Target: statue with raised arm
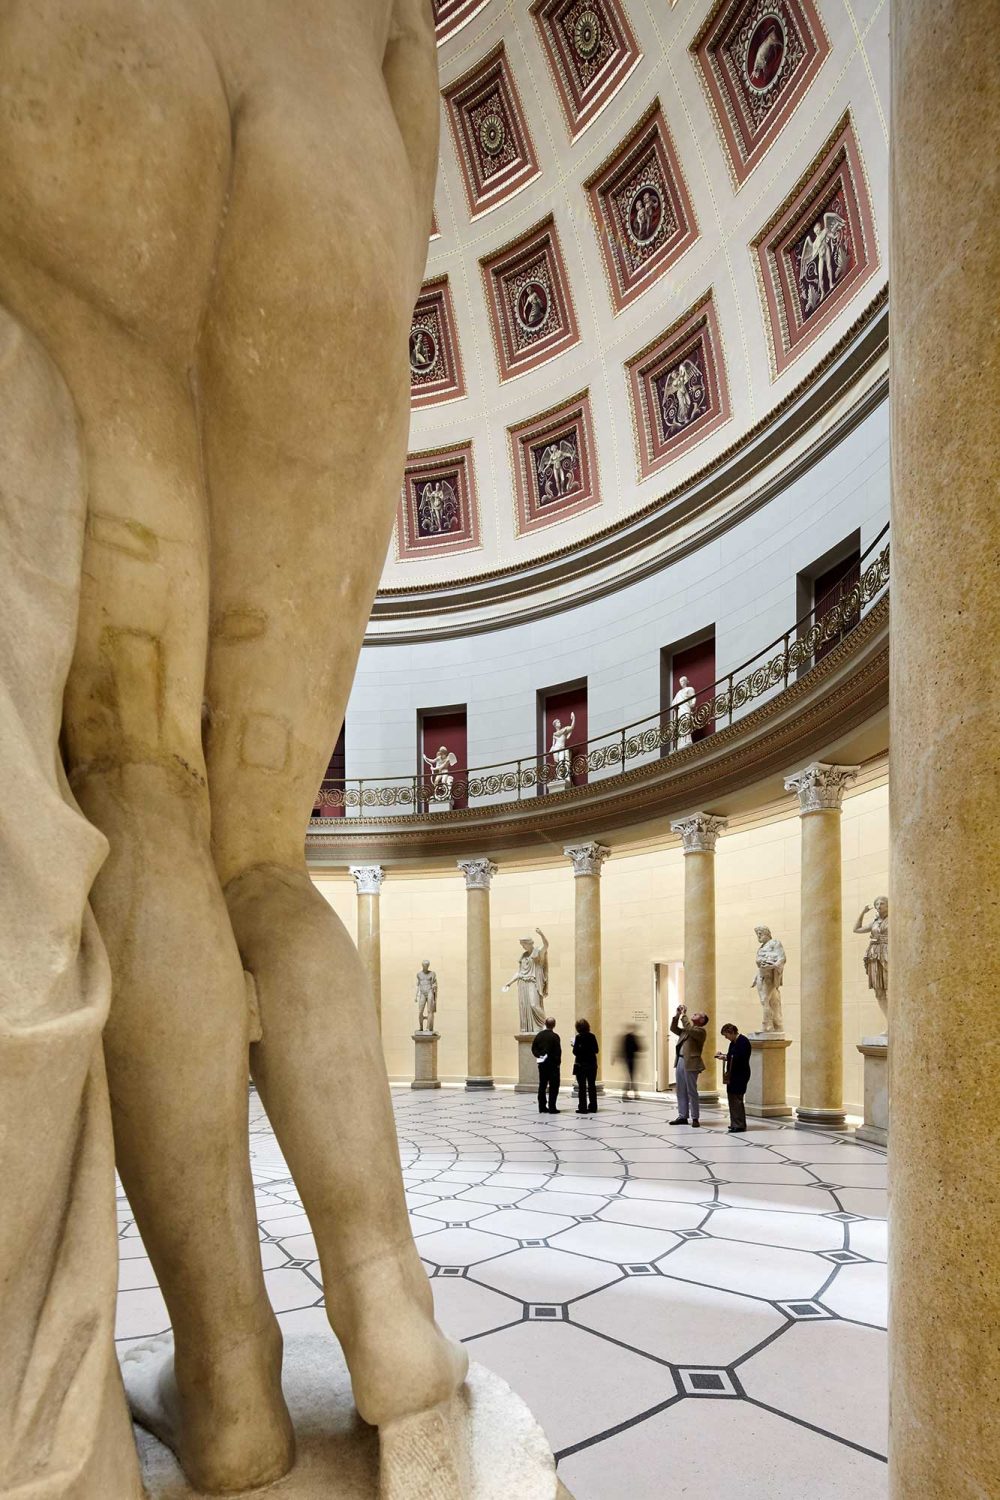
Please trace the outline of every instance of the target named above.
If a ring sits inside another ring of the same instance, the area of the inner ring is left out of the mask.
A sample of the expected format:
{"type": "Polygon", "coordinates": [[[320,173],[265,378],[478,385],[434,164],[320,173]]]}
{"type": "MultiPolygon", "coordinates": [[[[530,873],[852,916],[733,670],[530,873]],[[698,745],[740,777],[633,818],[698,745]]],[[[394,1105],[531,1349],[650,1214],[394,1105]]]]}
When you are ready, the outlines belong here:
{"type": "Polygon", "coordinates": [[[457,756],[442,744],[433,758],[422,754],[422,760],[430,769],[432,779],[431,794],[432,800],[451,801],[454,777],[451,770],[457,763],[457,756]]]}
{"type": "Polygon", "coordinates": [[[685,729],[677,734],[676,749],[680,750],[691,746],[693,742],[690,716],[694,709],[697,695],[686,676],[680,675],[679,686],[671,701],[671,709],[675,711],[675,723],[679,730],[682,718],[685,722],[685,729]]]}
{"type": "Polygon", "coordinates": [[[418,1007],[418,1031],[433,1031],[438,989],[436,973],[430,968],[430,960],[424,959],[416,977],[416,987],[415,1002],[418,1007]]]}
{"type": "Polygon", "coordinates": [[[872,908],[867,904],[860,914],[853,929],[854,934],[867,935],[869,940],[863,961],[868,978],[869,987],[874,993],[885,1022],[886,1032],[888,1027],[888,988],[889,936],[888,899],[884,895],[875,899],[873,919],[865,925],[864,918],[872,908]]]}
{"type": "Polygon", "coordinates": [[[517,971],[503,987],[504,994],[516,983],[518,988],[519,1028],[521,1034],[534,1033],[543,1028],[545,1020],[544,1003],[548,988],[548,941],[540,929],[536,929],[537,936],[541,939],[541,946],[536,945],[530,936],[519,939],[522,951],[519,958],[517,971]]]}
{"type": "Polygon", "coordinates": [[[571,780],[571,757],[568,747],[575,725],[575,712],[572,712],[568,725],[563,725],[559,719],[554,719],[552,726],[552,741],[550,747],[550,753],[554,759],[557,779],[567,781],[571,780]]]}
{"type": "Polygon", "coordinates": [[[756,959],[756,974],[751,987],[756,990],[762,1007],[762,1033],[782,1033],[784,1028],[781,1004],[781,989],[786,957],[782,943],[771,935],[771,930],[765,924],[754,928],[759,943],[756,959]]]}

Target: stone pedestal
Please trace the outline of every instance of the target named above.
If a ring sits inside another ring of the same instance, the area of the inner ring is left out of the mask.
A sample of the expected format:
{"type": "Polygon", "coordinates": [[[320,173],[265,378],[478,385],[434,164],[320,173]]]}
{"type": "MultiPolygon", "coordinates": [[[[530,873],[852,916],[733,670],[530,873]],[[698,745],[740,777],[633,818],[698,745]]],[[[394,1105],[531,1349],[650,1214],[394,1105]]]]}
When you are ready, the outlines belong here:
{"type": "Polygon", "coordinates": [[[518,1045],[518,1080],[515,1086],[515,1092],[537,1094],[538,1086],[538,1062],[532,1053],[531,1046],[535,1038],[536,1032],[515,1034],[518,1045]]]}
{"type": "Polygon", "coordinates": [[[856,1049],[864,1056],[864,1123],[855,1131],[856,1139],[887,1147],[889,1120],[888,1060],[888,1044],[885,1036],[863,1038],[856,1049]]]}
{"type": "Polygon", "coordinates": [[[438,1075],[438,1048],[439,1034],[435,1031],[417,1031],[412,1034],[415,1045],[415,1061],[414,1078],[411,1084],[411,1089],[437,1089],[441,1087],[438,1075]]]}
{"type": "Polygon", "coordinates": [[[565,791],[573,784],[569,778],[553,778],[548,779],[546,786],[547,793],[552,794],[565,791]]]}
{"type": "MultiPolygon", "coordinates": [[[[282,1384],[296,1431],[296,1461],[291,1473],[274,1485],[242,1492],[250,1500],[426,1500],[558,1500],[559,1490],[553,1458],[541,1429],[525,1405],[501,1378],[475,1363],[444,1424],[402,1422],[380,1449],[379,1432],[359,1419],[352,1399],[350,1379],[333,1335],[318,1333],[285,1338],[282,1384]]],[[[201,1494],[187,1483],[172,1453],[145,1430],[135,1430],[149,1500],[198,1500],[201,1494]]]]}
{"type": "Polygon", "coordinates": [[[746,1114],[758,1118],[791,1117],[792,1111],[786,1100],[786,1055],[792,1041],[779,1032],[749,1033],[752,1051],[751,1075],[745,1099],[746,1114]]]}

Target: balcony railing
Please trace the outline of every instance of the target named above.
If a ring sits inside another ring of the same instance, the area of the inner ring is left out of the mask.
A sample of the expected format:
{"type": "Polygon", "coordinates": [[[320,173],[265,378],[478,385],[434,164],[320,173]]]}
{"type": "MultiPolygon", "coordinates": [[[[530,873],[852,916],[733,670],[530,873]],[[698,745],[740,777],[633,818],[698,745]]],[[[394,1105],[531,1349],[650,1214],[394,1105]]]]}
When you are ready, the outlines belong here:
{"type": "MultiPolygon", "coordinates": [[[[787,688],[815,666],[823,647],[842,640],[854,630],[889,586],[890,554],[887,524],[860,559],[860,577],[835,604],[820,615],[811,610],[763,650],[700,693],[693,709],[670,708],[568,748],[574,784],[621,774],[625,770],[678,752],[678,741],[697,734],[701,740],[732,724],[761,699],[787,688]]],[[[550,753],[477,767],[453,778],[450,801],[435,798],[434,776],[420,775],[364,778],[322,782],[313,823],[390,808],[395,815],[422,815],[447,810],[456,802],[473,807],[519,801],[527,796],[562,795],[567,785],[550,753]]]]}

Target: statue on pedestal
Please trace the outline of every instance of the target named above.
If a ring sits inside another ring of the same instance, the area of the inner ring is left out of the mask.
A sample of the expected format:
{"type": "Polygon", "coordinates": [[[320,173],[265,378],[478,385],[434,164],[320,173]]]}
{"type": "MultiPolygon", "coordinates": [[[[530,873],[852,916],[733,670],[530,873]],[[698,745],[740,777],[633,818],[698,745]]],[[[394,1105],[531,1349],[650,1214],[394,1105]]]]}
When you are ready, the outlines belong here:
{"type": "Polygon", "coordinates": [[[418,1007],[418,1031],[425,1032],[433,1031],[438,989],[436,973],[430,968],[430,960],[424,959],[416,977],[416,987],[415,1002],[418,1007]]]}
{"type": "Polygon", "coordinates": [[[868,924],[863,923],[865,916],[872,908],[867,904],[860,914],[853,929],[854,934],[868,935],[869,941],[863,960],[868,979],[869,987],[875,994],[877,1002],[882,1012],[887,1032],[888,1024],[888,989],[889,933],[888,898],[880,895],[874,902],[875,915],[868,924]]]}
{"type": "Polygon", "coordinates": [[[521,952],[516,973],[503,987],[504,994],[516,983],[518,987],[519,1029],[521,1034],[535,1033],[543,1028],[545,1020],[544,1004],[548,987],[547,955],[549,943],[539,928],[535,930],[542,943],[537,947],[531,937],[520,938],[521,952]]]}
{"type": "MultiPolygon", "coordinates": [[[[690,686],[689,679],[683,675],[679,678],[679,686],[671,701],[671,709],[676,710],[675,723],[679,725],[682,718],[687,717],[693,712],[697,695],[695,690],[690,686]]],[[[676,749],[680,750],[691,746],[693,742],[690,722],[684,734],[679,732],[676,743],[676,749]]]]}
{"type": "Polygon", "coordinates": [[[454,777],[451,768],[457,764],[457,756],[442,744],[432,759],[422,753],[422,760],[431,770],[431,800],[451,802],[454,777]]]}
{"type": "Polygon", "coordinates": [[[761,1029],[763,1033],[783,1033],[783,1021],[781,1005],[781,988],[786,956],[781,941],[772,937],[771,930],[765,924],[754,928],[759,945],[756,958],[757,971],[751,987],[755,988],[761,1003],[763,1016],[761,1029]]]}
{"type": "Polygon", "coordinates": [[[571,754],[567,748],[575,726],[575,712],[573,712],[567,725],[562,725],[559,719],[553,719],[550,753],[553,757],[555,768],[555,779],[567,782],[571,780],[571,754]]]}

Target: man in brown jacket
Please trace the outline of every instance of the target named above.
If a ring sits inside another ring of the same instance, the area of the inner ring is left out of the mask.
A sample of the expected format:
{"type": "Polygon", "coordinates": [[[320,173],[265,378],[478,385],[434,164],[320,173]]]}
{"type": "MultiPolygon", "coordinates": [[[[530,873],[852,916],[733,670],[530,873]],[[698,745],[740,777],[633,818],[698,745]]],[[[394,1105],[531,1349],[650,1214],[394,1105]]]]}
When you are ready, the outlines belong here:
{"type": "Polygon", "coordinates": [[[700,1127],[700,1104],[697,1083],[698,1074],[704,1070],[703,1051],[706,1042],[708,1018],[704,1013],[697,1013],[688,1019],[686,1008],[682,1003],[678,1008],[670,1024],[670,1031],[679,1038],[675,1056],[675,1071],[678,1114],[671,1124],[689,1124],[696,1128],[700,1127]]]}

